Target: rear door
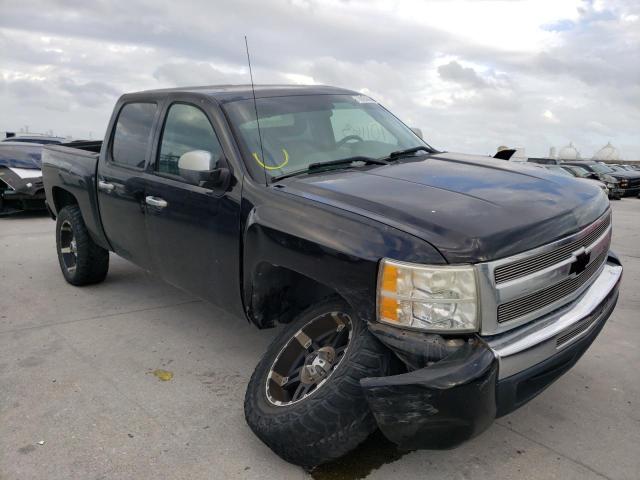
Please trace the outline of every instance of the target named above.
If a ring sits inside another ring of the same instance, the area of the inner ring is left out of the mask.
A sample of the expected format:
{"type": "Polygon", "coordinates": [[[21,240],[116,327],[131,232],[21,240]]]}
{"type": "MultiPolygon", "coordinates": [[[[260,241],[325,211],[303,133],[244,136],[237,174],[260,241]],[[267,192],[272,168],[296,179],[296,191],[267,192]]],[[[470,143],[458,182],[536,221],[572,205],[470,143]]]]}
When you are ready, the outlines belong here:
{"type": "Polygon", "coordinates": [[[104,231],[111,246],[117,254],[146,269],[151,269],[151,257],[147,240],[145,224],[145,168],[148,162],[152,144],[152,138],[159,106],[153,102],[131,102],[123,104],[120,109],[105,156],[99,161],[97,184],[99,209],[104,231]]]}
{"type": "Polygon", "coordinates": [[[204,151],[211,153],[211,170],[226,159],[209,111],[212,107],[204,108],[202,102],[173,97],[167,104],[163,117],[163,125],[152,164],[148,170],[146,193],[147,207],[147,237],[155,269],[164,280],[221,306],[227,308],[241,304],[239,297],[239,251],[240,247],[239,220],[240,216],[239,197],[240,184],[234,178],[224,190],[209,189],[195,184],[178,166],[180,157],[187,152],[204,151]]]}

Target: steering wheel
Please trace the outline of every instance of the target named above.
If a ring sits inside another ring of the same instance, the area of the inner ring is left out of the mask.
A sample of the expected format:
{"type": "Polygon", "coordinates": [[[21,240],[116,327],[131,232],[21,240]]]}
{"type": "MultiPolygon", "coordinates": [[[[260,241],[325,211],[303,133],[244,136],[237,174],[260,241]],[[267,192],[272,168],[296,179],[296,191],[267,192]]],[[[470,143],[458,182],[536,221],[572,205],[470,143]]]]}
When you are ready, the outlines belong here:
{"type": "Polygon", "coordinates": [[[336,147],[340,147],[347,143],[348,141],[353,140],[361,142],[365,141],[363,139],[363,138],[357,135],[347,135],[336,143],[336,147]]]}

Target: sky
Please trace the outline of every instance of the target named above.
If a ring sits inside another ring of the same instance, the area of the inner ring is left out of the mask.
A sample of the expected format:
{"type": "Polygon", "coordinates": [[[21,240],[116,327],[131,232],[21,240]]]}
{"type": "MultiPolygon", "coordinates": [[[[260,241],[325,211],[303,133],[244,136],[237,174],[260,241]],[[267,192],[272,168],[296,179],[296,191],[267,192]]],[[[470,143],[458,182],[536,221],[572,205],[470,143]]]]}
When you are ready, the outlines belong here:
{"type": "Polygon", "coordinates": [[[393,0],[236,0],[170,1],[0,0],[0,130],[46,132],[78,138],[101,138],[116,100],[122,93],[166,87],[249,82],[243,35],[248,35],[255,83],[325,84],[349,88],[370,95],[410,125],[421,128],[427,141],[440,150],[493,155],[499,145],[524,147],[529,156],[545,156],[552,145],[559,148],[572,141],[586,159],[610,140],[626,159],[640,159],[640,0],[473,0],[393,0]]]}

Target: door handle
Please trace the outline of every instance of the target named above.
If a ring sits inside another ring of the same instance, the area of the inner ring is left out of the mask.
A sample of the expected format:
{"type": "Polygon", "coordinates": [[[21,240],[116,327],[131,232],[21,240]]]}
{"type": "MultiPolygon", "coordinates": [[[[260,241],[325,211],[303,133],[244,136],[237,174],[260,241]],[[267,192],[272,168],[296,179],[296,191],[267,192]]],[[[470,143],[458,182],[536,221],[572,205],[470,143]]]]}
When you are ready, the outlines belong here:
{"type": "Polygon", "coordinates": [[[164,208],[168,206],[168,203],[163,199],[157,197],[151,196],[147,196],[145,199],[146,204],[152,206],[160,208],[164,208]]]}
{"type": "Polygon", "coordinates": [[[98,183],[98,187],[99,189],[104,191],[109,192],[113,191],[115,189],[115,185],[111,183],[110,183],[100,180],[98,183]]]}

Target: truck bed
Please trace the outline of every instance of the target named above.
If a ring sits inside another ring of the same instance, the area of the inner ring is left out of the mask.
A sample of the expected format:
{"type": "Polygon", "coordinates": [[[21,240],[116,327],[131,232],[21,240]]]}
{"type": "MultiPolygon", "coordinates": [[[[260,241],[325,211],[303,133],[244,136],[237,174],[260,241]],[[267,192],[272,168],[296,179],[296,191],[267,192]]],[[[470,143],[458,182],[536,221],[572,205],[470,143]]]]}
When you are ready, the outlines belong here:
{"type": "Polygon", "coordinates": [[[58,146],[66,147],[96,153],[100,153],[103,142],[102,140],[93,140],[89,141],[75,141],[67,143],[59,144],[58,146]]]}
{"type": "Polygon", "coordinates": [[[44,146],[42,156],[42,173],[48,207],[55,218],[59,210],[69,203],[74,203],[78,205],[83,213],[83,218],[90,234],[97,244],[107,247],[108,245],[100,220],[96,187],[96,176],[102,141],[82,141],[56,145],[44,146]]]}

